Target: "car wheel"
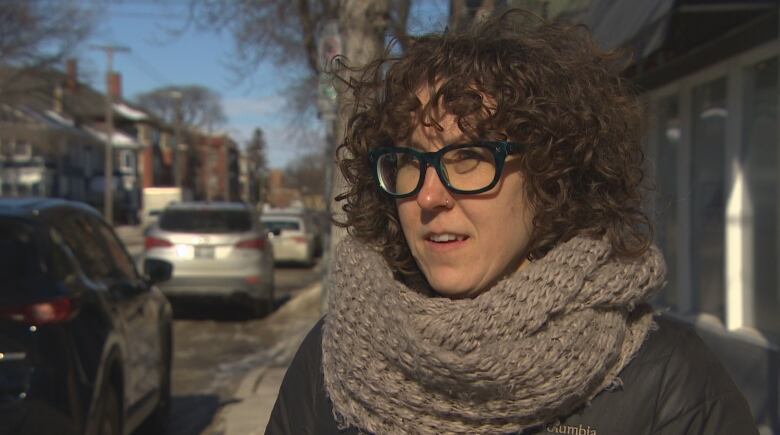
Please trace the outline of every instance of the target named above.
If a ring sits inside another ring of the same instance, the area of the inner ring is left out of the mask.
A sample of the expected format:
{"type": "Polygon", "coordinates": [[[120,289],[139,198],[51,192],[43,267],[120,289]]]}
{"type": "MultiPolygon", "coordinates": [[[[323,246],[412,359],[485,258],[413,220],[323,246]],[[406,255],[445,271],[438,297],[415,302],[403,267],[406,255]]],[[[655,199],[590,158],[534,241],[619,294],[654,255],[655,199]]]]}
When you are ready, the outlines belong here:
{"type": "Polygon", "coordinates": [[[100,408],[97,413],[97,435],[121,435],[120,418],[120,403],[116,389],[113,385],[107,384],[104,391],[98,403],[100,408]]]}
{"type": "Polygon", "coordinates": [[[151,435],[160,434],[164,434],[167,430],[171,406],[171,373],[172,363],[171,359],[172,351],[172,345],[169,332],[162,337],[163,359],[163,367],[161,367],[160,382],[160,395],[158,403],[154,410],[144,422],[138,433],[151,435]]]}
{"type": "Polygon", "coordinates": [[[272,310],[272,306],[270,301],[263,299],[254,301],[254,316],[252,317],[259,318],[264,317],[270,314],[272,310]]]}
{"type": "Polygon", "coordinates": [[[265,317],[270,314],[273,310],[273,290],[269,299],[254,299],[251,301],[252,317],[257,318],[265,317]]]}

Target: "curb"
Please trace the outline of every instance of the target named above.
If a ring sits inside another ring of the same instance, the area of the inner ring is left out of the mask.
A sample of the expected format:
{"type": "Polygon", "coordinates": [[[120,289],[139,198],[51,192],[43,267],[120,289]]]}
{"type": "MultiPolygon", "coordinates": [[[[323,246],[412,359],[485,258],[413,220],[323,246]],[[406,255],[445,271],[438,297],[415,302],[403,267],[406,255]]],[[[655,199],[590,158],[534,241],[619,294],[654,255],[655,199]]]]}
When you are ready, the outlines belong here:
{"type": "MultiPolygon", "coordinates": [[[[236,401],[226,406],[220,411],[215,419],[222,435],[252,435],[264,433],[280,387],[288,366],[303,339],[314,323],[299,318],[288,337],[265,351],[268,364],[251,370],[242,378],[234,395],[236,401]]],[[[307,288],[266,319],[272,322],[276,319],[295,316],[302,306],[313,303],[318,306],[322,287],[321,282],[317,282],[307,288]]]]}

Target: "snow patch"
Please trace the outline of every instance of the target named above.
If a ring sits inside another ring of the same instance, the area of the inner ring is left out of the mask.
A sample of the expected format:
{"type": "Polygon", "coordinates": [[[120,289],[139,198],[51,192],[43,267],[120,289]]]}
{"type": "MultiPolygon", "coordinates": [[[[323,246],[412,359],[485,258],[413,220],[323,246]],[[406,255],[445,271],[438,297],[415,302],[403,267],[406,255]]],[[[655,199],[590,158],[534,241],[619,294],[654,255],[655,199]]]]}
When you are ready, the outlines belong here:
{"type": "MultiPolygon", "coordinates": [[[[111,143],[114,147],[129,148],[140,148],[141,144],[134,138],[120,131],[115,131],[112,138],[111,143]]],[[[85,130],[91,134],[102,142],[106,142],[108,137],[107,133],[91,127],[85,127],[85,130]]]]}
{"type": "Polygon", "coordinates": [[[144,120],[148,120],[149,118],[148,114],[144,112],[129,106],[124,103],[114,103],[113,107],[116,112],[123,117],[132,120],[139,121],[144,120]]]}

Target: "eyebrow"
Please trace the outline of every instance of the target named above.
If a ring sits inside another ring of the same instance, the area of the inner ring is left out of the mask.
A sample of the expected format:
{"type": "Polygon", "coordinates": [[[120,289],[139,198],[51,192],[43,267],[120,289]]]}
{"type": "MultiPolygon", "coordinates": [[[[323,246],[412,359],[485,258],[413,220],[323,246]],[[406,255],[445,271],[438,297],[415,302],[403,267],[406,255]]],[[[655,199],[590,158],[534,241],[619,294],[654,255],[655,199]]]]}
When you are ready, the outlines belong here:
{"type": "MultiPolygon", "coordinates": [[[[424,146],[421,143],[410,138],[405,142],[407,143],[401,146],[403,147],[415,149],[422,152],[428,152],[424,146]]],[[[471,143],[475,141],[473,141],[464,136],[457,139],[453,141],[449,141],[445,143],[440,147],[434,150],[430,152],[434,152],[437,150],[449,145],[471,143]]]]}

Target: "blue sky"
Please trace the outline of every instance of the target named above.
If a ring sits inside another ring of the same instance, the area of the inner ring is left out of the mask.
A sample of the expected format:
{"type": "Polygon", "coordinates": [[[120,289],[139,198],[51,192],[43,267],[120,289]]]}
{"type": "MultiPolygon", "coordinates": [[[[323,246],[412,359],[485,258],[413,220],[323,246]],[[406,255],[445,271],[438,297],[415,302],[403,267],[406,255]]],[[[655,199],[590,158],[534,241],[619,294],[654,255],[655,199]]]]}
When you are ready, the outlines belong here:
{"type": "MultiPolygon", "coordinates": [[[[114,57],[114,70],[122,74],[123,96],[129,100],[139,93],[172,84],[181,85],[197,84],[211,88],[220,94],[228,121],[225,129],[242,145],[255,127],[264,129],[268,145],[269,163],[271,167],[282,167],[296,156],[305,153],[310,144],[302,143],[302,138],[292,139],[287,132],[290,117],[297,115],[284,112],[284,90],[296,71],[280,70],[270,64],[260,65],[252,76],[237,83],[229,67],[233,44],[231,36],[224,32],[220,34],[191,29],[176,35],[175,29],[184,29],[188,0],[171,0],[160,2],[145,0],[125,0],[120,2],[101,0],[86,0],[103,8],[105,19],[89,42],[78,53],[80,76],[98,89],[103,90],[106,59],[105,53],[89,48],[89,44],[114,44],[129,47],[130,53],[117,53],[114,57]]],[[[448,2],[444,0],[418,0],[412,14],[411,32],[441,28],[448,2]]]]}

